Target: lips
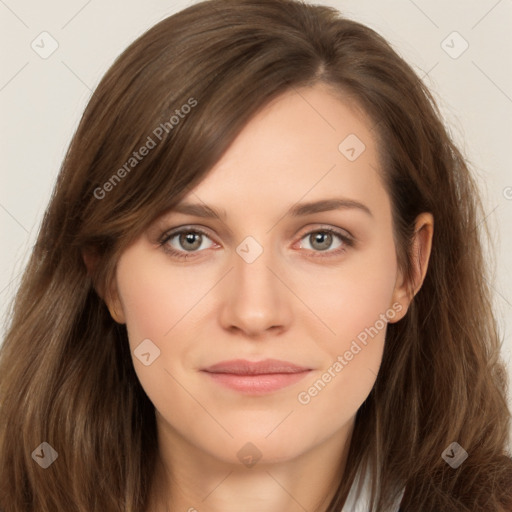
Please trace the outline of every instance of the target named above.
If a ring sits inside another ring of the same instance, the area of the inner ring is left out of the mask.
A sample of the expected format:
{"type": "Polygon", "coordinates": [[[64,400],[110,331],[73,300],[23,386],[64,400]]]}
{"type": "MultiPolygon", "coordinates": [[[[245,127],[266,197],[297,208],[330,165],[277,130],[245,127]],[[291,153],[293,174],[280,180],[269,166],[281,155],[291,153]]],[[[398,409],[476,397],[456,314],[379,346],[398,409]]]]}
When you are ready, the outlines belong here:
{"type": "Polygon", "coordinates": [[[272,359],[268,359],[263,361],[255,362],[244,360],[234,360],[221,362],[201,370],[216,383],[241,393],[253,395],[258,395],[270,393],[291,385],[297,382],[306,376],[311,370],[310,368],[299,366],[290,362],[272,359]]]}
{"type": "Polygon", "coordinates": [[[211,373],[219,373],[239,375],[253,375],[276,374],[285,374],[298,373],[311,370],[309,368],[299,366],[289,362],[273,359],[268,359],[257,362],[252,362],[240,359],[238,360],[226,361],[215,364],[202,370],[211,373]]]}

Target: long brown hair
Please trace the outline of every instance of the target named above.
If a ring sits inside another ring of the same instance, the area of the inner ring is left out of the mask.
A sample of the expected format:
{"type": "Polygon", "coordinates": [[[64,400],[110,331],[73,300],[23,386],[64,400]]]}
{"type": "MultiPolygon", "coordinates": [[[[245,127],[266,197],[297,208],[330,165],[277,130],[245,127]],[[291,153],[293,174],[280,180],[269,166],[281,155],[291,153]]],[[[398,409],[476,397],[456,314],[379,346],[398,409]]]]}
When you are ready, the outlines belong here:
{"type": "Polygon", "coordinates": [[[99,291],[107,289],[120,254],[157,216],[171,207],[207,174],[253,115],[270,101],[287,90],[323,83],[360,105],[373,121],[381,153],[382,171],[391,199],[398,259],[402,269],[411,273],[410,242],[416,216],[425,210],[434,214],[435,230],[431,258],[425,281],[403,321],[389,325],[382,364],[373,390],[358,412],[345,473],[327,512],[339,512],[358,469],[370,468],[373,475],[373,511],[383,512],[404,485],[403,511],[504,511],[512,508],[512,465],[506,451],[509,427],[504,370],[499,359],[500,340],[493,315],[480,237],[481,204],[466,161],[449,138],[431,94],[412,70],[375,31],[343,17],[334,9],[291,0],[212,0],[194,5],[160,22],[137,40],[114,62],[91,98],[69,148],[13,306],[9,329],[0,351],[0,508],[5,512],[90,512],[145,511],[157,453],[155,412],[134,371],[125,327],[113,322],[99,291]],[[440,455],[455,440],[470,454],[460,467],[452,469],[440,455]],[[46,470],[34,461],[34,450],[49,449],[44,441],[54,449],[58,457],[46,470]],[[90,276],[82,259],[85,250],[95,254],[98,264],[90,276]],[[144,158],[132,160],[134,150],[151,146],[144,158]]]}

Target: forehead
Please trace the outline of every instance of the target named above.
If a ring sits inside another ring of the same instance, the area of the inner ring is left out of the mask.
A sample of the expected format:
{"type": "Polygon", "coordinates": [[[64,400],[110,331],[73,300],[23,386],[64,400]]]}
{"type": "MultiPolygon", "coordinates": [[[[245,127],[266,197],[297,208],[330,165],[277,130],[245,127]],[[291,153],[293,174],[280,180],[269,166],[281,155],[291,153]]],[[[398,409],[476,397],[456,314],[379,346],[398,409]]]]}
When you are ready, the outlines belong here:
{"type": "Polygon", "coordinates": [[[221,204],[219,213],[223,216],[232,208],[238,208],[246,213],[267,208],[273,205],[280,208],[300,201],[307,202],[328,197],[342,197],[356,201],[382,202],[385,192],[380,176],[380,165],[376,139],[371,121],[353,101],[334,93],[323,84],[312,87],[290,90],[270,103],[251,119],[222,157],[201,182],[184,198],[185,202],[221,204]]]}

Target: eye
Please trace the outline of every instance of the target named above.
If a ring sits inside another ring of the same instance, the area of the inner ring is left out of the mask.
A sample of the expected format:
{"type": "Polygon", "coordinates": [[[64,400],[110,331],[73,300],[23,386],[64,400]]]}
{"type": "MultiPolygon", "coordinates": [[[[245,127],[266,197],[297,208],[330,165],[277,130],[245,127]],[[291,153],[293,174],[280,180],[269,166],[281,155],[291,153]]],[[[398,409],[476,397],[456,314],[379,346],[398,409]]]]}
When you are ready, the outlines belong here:
{"type": "Polygon", "coordinates": [[[197,252],[202,252],[198,249],[210,248],[213,244],[205,231],[197,228],[185,228],[187,227],[165,234],[159,244],[163,247],[164,251],[176,257],[185,259],[197,252]],[[204,243],[206,239],[210,240],[211,244],[205,247],[204,243]]]}
{"type": "MultiPolygon", "coordinates": [[[[197,227],[191,228],[186,226],[163,234],[159,244],[165,252],[176,258],[185,260],[195,257],[196,253],[202,252],[205,249],[211,248],[214,244],[207,232],[197,227]]],[[[348,233],[339,231],[332,228],[321,228],[305,234],[299,241],[306,240],[306,248],[300,243],[300,248],[309,250],[312,253],[307,256],[318,257],[329,257],[338,255],[344,252],[350,247],[354,245],[354,240],[348,233]]]]}
{"type": "Polygon", "coordinates": [[[301,244],[301,248],[305,248],[313,251],[314,253],[310,256],[330,256],[337,255],[345,251],[349,247],[353,246],[354,242],[352,238],[347,234],[331,228],[324,228],[313,231],[311,231],[301,238],[301,242],[304,239],[309,247],[303,247],[301,244]],[[336,245],[332,246],[334,242],[336,245]]]}

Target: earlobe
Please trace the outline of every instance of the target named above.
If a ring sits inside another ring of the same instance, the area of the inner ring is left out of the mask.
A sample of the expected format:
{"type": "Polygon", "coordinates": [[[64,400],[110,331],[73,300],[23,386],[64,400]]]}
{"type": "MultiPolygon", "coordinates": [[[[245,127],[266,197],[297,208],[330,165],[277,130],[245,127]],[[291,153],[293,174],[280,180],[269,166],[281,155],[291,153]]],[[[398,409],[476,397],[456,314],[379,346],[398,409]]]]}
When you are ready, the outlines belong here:
{"type": "Polygon", "coordinates": [[[119,298],[116,282],[114,277],[111,282],[105,295],[104,300],[106,304],[111,316],[116,323],[122,324],[126,323],[124,313],[121,302],[119,298]]]}
{"type": "Polygon", "coordinates": [[[432,247],[434,220],[432,213],[424,212],[417,217],[415,224],[414,238],[412,243],[411,264],[411,277],[404,276],[401,271],[398,275],[393,296],[393,303],[399,303],[402,307],[401,312],[403,313],[394,319],[395,322],[404,317],[414,297],[418,292],[423,284],[426,275],[432,247]]]}
{"type": "Polygon", "coordinates": [[[122,312],[122,308],[117,298],[112,300],[105,300],[106,304],[111,316],[116,323],[123,324],[127,322],[125,322],[124,313],[122,312]]]}

